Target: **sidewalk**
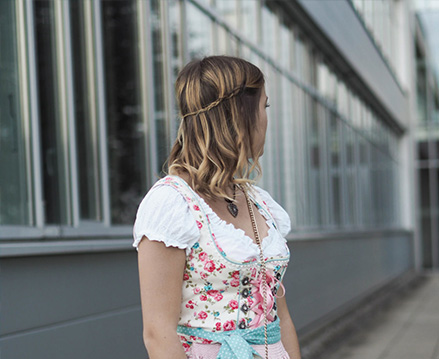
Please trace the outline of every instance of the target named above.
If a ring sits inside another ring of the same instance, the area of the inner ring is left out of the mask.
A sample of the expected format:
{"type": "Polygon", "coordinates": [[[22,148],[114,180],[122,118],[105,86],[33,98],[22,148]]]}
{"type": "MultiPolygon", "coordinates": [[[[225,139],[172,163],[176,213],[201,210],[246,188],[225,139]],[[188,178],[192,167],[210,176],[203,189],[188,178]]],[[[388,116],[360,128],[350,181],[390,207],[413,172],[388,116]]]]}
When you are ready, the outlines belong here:
{"type": "Polygon", "coordinates": [[[439,359],[439,271],[424,274],[427,278],[421,286],[401,300],[395,305],[382,313],[360,332],[347,339],[341,347],[335,352],[325,354],[324,359],[439,359]]]}

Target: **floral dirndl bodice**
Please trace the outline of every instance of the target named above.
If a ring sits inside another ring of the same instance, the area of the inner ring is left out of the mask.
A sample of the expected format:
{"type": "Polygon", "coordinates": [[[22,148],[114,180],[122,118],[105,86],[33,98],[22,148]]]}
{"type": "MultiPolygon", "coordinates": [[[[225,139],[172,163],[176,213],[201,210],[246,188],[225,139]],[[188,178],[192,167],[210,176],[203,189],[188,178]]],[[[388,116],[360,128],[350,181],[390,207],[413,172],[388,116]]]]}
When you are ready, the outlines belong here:
{"type": "MultiPolygon", "coordinates": [[[[264,324],[260,266],[258,258],[243,262],[235,260],[230,255],[225,253],[217,242],[211,227],[209,216],[205,213],[197,195],[184,180],[176,176],[166,176],[153,186],[170,185],[180,192],[185,199],[200,231],[200,238],[192,247],[186,259],[186,264],[183,276],[181,311],[178,326],[200,328],[213,332],[218,332],[259,327],[264,324]]],[[[269,310],[268,321],[272,323],[277,317],[276,294],[279,289],[289,261],[289,251],[286,257],[274,257],[266,258],[267,282],[270,287],[267,299],[267,306],[269,310]]],[[[248,194],[259,210],[263,210],[267,217],[271,219],[275,228],[276,224],[265,202],[260,199],[256,190],[248,194]]],[[[195,337],[180,333],[180,339],[185,350],[188,351],[193,342],[210,344],[210,340],[195,337]]]]}

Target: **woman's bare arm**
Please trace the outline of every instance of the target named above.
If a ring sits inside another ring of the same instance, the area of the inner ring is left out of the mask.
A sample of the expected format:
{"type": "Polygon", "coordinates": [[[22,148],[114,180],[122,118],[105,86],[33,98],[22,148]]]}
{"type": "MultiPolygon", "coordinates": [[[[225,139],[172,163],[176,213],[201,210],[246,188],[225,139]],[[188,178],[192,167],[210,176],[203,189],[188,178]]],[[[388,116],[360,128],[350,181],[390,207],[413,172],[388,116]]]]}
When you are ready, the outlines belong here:
{"type": "Polygon", "coordinates": [[[163,242],[151,241],[144,237],[138,247],[138,262],[141,300],[143,324],[143,340],[151,359],[173,358],[178,359],[187,359],[176,331],[179,319],[182,291],[183,274],[185,263],[185,251],[174,247],[166,247],[163,242]]]}
{"type": "Polygon", "coordinates": [[[300,349],[297,334],[287,306],[285,295],[281,298],[277,298],[277,313],[279,317],[280,321],[281,333],[281,339],[282,343],[289,355],[291,359],[301,359],[300,349]]]}

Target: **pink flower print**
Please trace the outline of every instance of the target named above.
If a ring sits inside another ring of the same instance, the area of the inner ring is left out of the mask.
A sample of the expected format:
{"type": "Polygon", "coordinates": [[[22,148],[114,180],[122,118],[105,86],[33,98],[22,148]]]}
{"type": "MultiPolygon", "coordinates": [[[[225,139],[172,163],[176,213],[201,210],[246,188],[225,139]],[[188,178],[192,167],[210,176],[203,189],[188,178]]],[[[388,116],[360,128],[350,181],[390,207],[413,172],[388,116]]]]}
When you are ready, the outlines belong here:
{"type": "Polygon", "coordinates": [[[221,330],[221,326],[222,326],[220,322],[217,322],[215,326],[216,326],[216,331],[220,331],[221,330]]]}
{"type": "Polygon", "coordinates": [[[208,290],[207,293],[209,296],[215,297],[219,292],[218,290],[208,290]]]}
{"type": "Polygon", "coordinates": [[[194,210],[196,211],[200,211],[200,209],[198,205],[193,205],[194,210]]]}
{"type": "Polygon", "coordinates": [[[238,279],[239,281],[239,271],[235,271],[232,273],[232,277],[235,279],[238,279]]]}
{"type": "Polygon", "coordinates": [[[197,340],[197,337],[193,336],[190,336],[190,339],[193,341],[197,340]]]}
{"type": "Polygon", "coordinates": [[[198,294],[200,292],[200,288],[197,287],[193,289],[194,294],[198,294]]]}
{"type": "Polygon", "coordinates": [[[240,283],[239,284],[239,279],[233,278],[230,283],[231,286],[234,287],[238,287],[240,283]]]}
{"type": "Polygon", "coordinates": [[[197,220],[196,221],[197,225],[200,230],[203,226],[201,222],[197,220]]]}
{"type": "Polygon", "coordinates": [[[223,295],[221,293],[217,293],[214,297],[215,300],[218,301],[222,300],[223,299],[223,295]]]}
{"type": "Polygon", "coordinates": [[[202,279],[206,279],[208,276],[205,272],[201,272],[200,275],[202,279]]]}
{"type": "Polygon", "coordinates": [[[203,338],[202,344],[211,344],[212,342],[212,340],[204,339],[203,338]]]}
{"type": "Polygon", "coordinates": [[[199,259],[202,261],[206,261],[208,258],[208,257],[207,253],[203,252],[202,251],[199,255],[199,259]]]}
{"type": "Polygon", "coordinates": [[[183,348],[185,352],[188,352],[190,348],[190,345],[186,343],[182,343],[183,348]]]}
{"type": "Polygon", "coordinates": [[[207,261],[205,264],[204,269],[208,271],[208,272],[212,272],[214,271],[216,267],[213,261],[207,261]]]}
{"type": "Polygon", "coordinates": [[[222,262],[220,265],[221,270],[222,269],[226,268],[226,267],[222,262]]]}
{"type": "Polygon", "coordinates": [[[254,303],[252,298],[248,297],[247,299],[249,307],[250,305],[251,307],[253,303],[254,303]]]}
{"type": "Polygon", "coordinates": [[[186,280],[184,281],[189,280],[189,275],[186,273],[185,272],[183,276],[183,280],[186,280]]]}
{"type": "Polygon", "coordinates": [[[234,330],[236,329],[236,325],[234,321],[232,320],[230,320],[226,322],[223,325],[224,331],[229,331],[234,330]]]}
{"type": "Polygon", "coordinates": [[[207,313],[203,311],[199,312],[197,316],[198,318],[203,320],[207,318],[207,313]]]}
{"type": "Polygon", "coordinates": [[[238,302],[235,300],[230,300],[229,305],[231,309],[237,309],[238,307],[238,302]]]}
{"type": "Polygon", "coordinates": [[[256,277],[257,271],[257,269],[256,268],[252,268],[251,275],[251,277],[256,277]]]}
{"type": "Polygon", "coordinates": [[[190,299],[186,305],[186,308],[194,309],[194,305],[198,305],[196,303],[191,300],[190,299]]]}
{"type": "Polygon", "coordinates": [[[205,294],[201,294],[199,298],[200,298],[201,301],[207,301],[207,296],[205,294]]]}

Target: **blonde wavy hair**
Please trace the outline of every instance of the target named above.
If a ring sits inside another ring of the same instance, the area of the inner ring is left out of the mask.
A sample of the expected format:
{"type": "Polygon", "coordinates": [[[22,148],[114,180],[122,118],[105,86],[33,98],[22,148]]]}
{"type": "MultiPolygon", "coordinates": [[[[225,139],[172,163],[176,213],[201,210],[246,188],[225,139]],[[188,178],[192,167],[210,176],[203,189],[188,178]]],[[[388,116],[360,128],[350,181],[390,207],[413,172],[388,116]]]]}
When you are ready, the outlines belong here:
{"type": "Polygon", "coordinates": [[[259,101],[265,81],[264,76],[258,67],[242,59],[228,56],[211,56],[189,62],[181,71],[177,78],[175,88],[181,119],[177,137],[168,159],[168,174],[177,175],[182,172],[188,172],[193,190],[210,198],[229,198],[226,189],[232,184],[241,185],[245,190],[252,181],[249,177],[254,170],[260,177],[261,169],[258,159],[262,153],[254,153],[253,142],[259,110],[259,101]]]}

